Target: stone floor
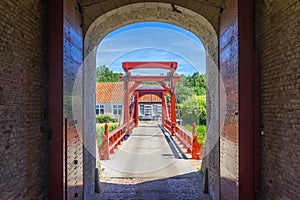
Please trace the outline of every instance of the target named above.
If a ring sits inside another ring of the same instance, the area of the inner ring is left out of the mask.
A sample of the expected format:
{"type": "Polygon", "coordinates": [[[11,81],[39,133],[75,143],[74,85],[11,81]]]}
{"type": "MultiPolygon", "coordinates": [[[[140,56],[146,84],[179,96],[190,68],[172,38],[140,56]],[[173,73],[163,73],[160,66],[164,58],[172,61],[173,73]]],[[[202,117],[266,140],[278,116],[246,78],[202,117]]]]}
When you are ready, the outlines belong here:
{"type": "Polygon", "coordinates": [[[192,199],[197,200],[209,200],[211,199],[209,195],[203,194],[202,177],[199,172],[195,172],[191,173],[168,178],[161,179],[149,178],[102,178],[100,184],[101,190],[99,194],[95,194],[94,199],[113,200],[117,199],[118,200],[128,200],[126,199],[135,200],[188,200],[192,199]]]}

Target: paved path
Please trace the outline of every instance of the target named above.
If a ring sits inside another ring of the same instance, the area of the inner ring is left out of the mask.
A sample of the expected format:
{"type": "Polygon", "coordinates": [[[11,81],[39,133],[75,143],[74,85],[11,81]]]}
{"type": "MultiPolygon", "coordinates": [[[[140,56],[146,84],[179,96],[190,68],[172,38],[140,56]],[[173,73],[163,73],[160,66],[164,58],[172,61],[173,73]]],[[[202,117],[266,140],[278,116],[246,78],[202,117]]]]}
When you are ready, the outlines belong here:
{"type": "Polygon", "coordinates": [[[101,166],[104,170],[102,176],[100,185],[101,189],[101,193],[96,195],[94,199],[210,199],[209,196],[202,193],[202,177],[198,170],[199,166],[197,162],[186,158],[180,147],[168,133],[164,133],[157,124],[147,124],[145,123],[134,129],[132,134],[111,157],[108,161],[101,161],[101,166]]]}

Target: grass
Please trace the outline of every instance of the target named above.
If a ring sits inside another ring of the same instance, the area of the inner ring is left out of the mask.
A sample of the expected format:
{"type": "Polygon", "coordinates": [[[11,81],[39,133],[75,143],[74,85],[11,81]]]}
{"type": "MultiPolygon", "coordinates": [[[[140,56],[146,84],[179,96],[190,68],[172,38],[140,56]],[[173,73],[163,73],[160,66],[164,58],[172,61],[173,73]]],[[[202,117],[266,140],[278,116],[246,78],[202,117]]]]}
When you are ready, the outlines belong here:
{"type": "MultiPolygon", "coordinates": [[[[196,133],[198,141],[202,147],[204,145],[206,137],[206,126],[204,125],[197,125],[196,129],[196,133]]],[[[187,125],[183,127],[187,128],[186,129],[192,132],[193,130],[193,129],[192,125],[187,125]]]]}

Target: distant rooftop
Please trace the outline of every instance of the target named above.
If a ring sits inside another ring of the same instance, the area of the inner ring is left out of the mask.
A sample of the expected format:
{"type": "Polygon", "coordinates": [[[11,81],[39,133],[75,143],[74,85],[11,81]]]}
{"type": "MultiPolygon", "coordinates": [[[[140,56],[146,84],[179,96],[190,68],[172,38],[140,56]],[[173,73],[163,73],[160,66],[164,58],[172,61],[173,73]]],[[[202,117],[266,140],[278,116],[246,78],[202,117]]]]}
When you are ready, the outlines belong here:
{"type": "MultiPolygon", "coordinates": [[[[99,103],[123,103],[124,99],[124,82],[97,82],[96,85],[96,102],[99,103]]],[[[148,94],[141,97],[140,97],[139,101],[142,102],[161,102],[161,98],[153,94],[148,94]]],[[[158,85],[142,85],[137,88],[150,89],[155,89],[155,90],[159,89],[159,90],[164,88],[158,85]]],[[[131,86],[135,83],[131,82],[130,81],[129,86],[131,86]]]]}
{"type": "Polygon", "coordinates": [[[137,87],[137,90],[164,90],[164,88],[160,85],[141,85],[137,87]]]}

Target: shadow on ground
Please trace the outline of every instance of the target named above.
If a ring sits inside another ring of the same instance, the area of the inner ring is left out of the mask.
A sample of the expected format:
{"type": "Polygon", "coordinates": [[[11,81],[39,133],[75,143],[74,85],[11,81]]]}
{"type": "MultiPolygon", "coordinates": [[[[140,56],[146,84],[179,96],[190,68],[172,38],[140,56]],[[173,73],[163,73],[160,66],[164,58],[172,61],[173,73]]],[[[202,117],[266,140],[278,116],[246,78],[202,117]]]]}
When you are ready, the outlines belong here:
{"type": "Polygon", "coordinates": [[[211,199],[209,195],[203,193],[203,186],[202,175],[198,172],[189,173],[181,175],[168,178],[159,179],[151,178],[109,178],[101,179],[100,185],[101,191],[99,194],[95,194],[94,199],[130,199],[155,200],[161,199],[166,200],[174,200],[178,199],[183,200],[194,199],[209,200],[211,199]]]}

